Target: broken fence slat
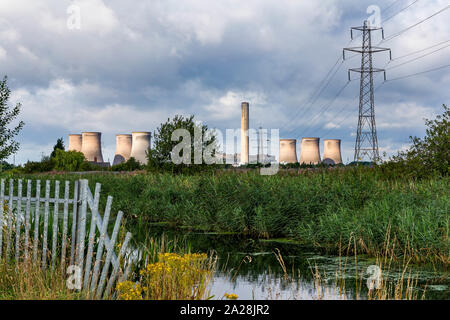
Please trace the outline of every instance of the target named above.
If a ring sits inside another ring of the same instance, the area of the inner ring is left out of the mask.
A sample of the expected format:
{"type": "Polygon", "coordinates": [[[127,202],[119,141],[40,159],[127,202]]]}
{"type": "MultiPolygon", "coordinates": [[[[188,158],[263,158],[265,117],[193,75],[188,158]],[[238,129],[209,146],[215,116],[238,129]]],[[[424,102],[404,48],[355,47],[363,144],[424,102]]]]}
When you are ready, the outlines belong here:
{"type": "Polygon", "coordinates": [[[94,292],[97,285],[100,268],[101,260],[103,253],[105,244],[105,240],[107,235],[107,231],[113,198],[110,196],[108,196],[105,211],[103,222],[100,232],[100,236],[96,256],[96,260],[94,266],[93,274],[91,284],[91,292],[94,292]]]}
{"type": "Polygon", "coordinates": [[[101,275],[99,284],[96,291],[96,295],[99,300],[102,296],[102,292],[105,284],[107,274],[108,274],[110,264],[111,264],[112,257],[120,226],[123,215],[123,211],[119,211],[116,220],[111,238],[111,240],[108,247],[107,248],[107,253],[103,269],[101,275]]]}
{"type": "Polygon", "coordinates": [[[89,285],[91,268],[93,251],[94,247],[95,238],[96,230],[96,219],[98,212],[99,203],[100,197],[101,184],[97,182],[95,189],[94,206],[91,210],[91,222],[89,235],[88,240],[88,248],[87,252],[85,269],[84,282],[84,287],[83,285],[84,290],[88,290],[89,285]]]}
{"type": "Polygon", "coordinates": [[[119,252],[118,258],[119,262],[118,266],[113,268],[113,270],[108,282],[108,283],[104,296],[104,298],[109,297],[113,288],[115,282],[119,271],[120,269],[120,261],[121,257],[125,255],[128,244],[131,238],[131,233],[128,232],[123,243],[119,252]]]}
{"type": "MultiPolygon", "coordinates": [[[[94,207],[94,203],[92,195],[88,187],[88,193],[87,198],[89,207],[92,208],[94,207]]],[[[100,231],[101,229],[103,224],[102,219],[99,213],[97,213],[97,217],[96,221],[97,227],[100,231]]],[[[112,258],[111,263],[112,261],[113,266],[116,266],[118,264],[117,259],[115,252],[113,252],[112,258]]],[[[108,247],[109,245],[110,239],[107,233],[104,240],[105,242],[105,246],[108,247]]]]}

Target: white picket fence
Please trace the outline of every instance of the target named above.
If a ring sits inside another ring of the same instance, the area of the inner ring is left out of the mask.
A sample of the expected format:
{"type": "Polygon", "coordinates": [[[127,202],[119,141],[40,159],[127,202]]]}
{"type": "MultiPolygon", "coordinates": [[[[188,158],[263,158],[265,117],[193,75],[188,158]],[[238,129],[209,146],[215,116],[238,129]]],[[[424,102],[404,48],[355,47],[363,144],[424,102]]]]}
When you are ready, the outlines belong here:
{"type": "Polygon", "coordinates": [[[122,274],[120,281],[125,280],[128,276],[130,264],[121,272],[121,264],[131,238],[131,233],[127,232],[118,254],[114,251],[124,212],[118,212],[111,236],[107,235],[113,197],[108,195],[103,217],[99,213],[100,192],[101,184],[97,183],[95,187],[94,197],[88,185],[88,180],[80,180],[75,182],[71,191],[69,180],[65,182],[64,197],[60,198],[60,181],[54,181],[54,197],[50,197],[51,181],[45,181],[45,195],[41,196],[41,180],[36,180],[35,185],[35,191],[32,196],[32,181],[27,179],[26,196],[23,196],[23,180],[17,180],[17,192],[14,193],[15,182],[13,178],[9,180],[8,194],[5,195],[5,179],[0,179],[0,260],[5,259],[9,262],[32,259],[32,263],[38,264],[44,269],[48,267],[55,268],[59,259],[61,271],[65,272],[69,266],[76,266],[81,272],[80,276],[83,290],[89,290],[93,298],[109,297],[120,273],[122,274]],[[61,218],[60,214],[60,204],[63,208],[61,218]],[[69,220],[73,224],[69,231],[69,220]],[[90,225],[86,224],[90,218],[90,225]],[[69,198],[72,191],[73,197],[69,198]],[[62,222],[62,228],[58,225],[62,222]],[[48,238],[51,231],[51,239],[48,238]]]}

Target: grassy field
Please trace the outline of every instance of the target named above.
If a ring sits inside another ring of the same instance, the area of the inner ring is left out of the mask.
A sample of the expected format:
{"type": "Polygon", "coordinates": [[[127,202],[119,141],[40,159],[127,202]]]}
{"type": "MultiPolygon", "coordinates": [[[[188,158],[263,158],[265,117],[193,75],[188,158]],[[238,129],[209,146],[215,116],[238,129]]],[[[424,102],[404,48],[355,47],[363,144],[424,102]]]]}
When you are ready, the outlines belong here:
{"type": "MultiPolygon", "coordinates": [[[[407,180],[388,181],[377,169],[359,168],[312,172],[306,171],[302,174],[279,174],[275,176],[260,176],[257,172],[235,173],[222,172],[192,175],[148,174],[95,174],[81,176],[90,180],[91,189],[99,181],[102,185],[102,205],[104,206],[107,194],[114,197],[113,211],[122,210],[126,214],[128,228],[137,238],[144,237],[150,223],[165,222],[174,227],[221,232],[232,232],[266,238],[292,238],[307,246],[323,248],[331,252],[347,246],[350,239],[356,239],[358,251],[376,255],[382,249],[387,235],[395,245],[397,255],[408,255],[418,262],[432,260],[448,263],[449,244],[448,240],[450,195],[448,191],[449,178],[440,178],[417,181],[407,180]]],[[[73,180],[81,177],[76,175],[33,176],[21,178],[73,180]]]]}

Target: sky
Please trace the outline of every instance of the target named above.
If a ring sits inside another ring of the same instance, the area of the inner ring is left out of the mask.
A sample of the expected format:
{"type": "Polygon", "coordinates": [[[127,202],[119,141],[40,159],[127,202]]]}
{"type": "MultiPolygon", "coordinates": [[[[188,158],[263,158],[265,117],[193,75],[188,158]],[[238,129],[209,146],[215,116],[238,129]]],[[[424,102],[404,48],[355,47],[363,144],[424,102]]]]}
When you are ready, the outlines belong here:
{"type": "MultiPolygon", "coordinates": [[[[22,111],[19,117],[26,125],[17,138],[22,147],[10,162],[21,163],[40,160],[43,155],[49,155],[58,137],[63,137],[67,146],[69,132],[102,131],[103,158],[112,161],[114,156],[116,134],[137,131],[153,131],[163,122],[175,115],[195,115],[195,119],[220,130],[240,128],[241,101],[250,102],[250,128],[280,129],[280,138],[321,137],[342,139],[343,162],[352,161],[357,126],[359,85],[356,73],[348,84],[348,68],[360,68],[360,58],[341,60],[332,71],[333,77],[328,81],[327,74],[342,55],[343,47],[361,46],[361,37],[350,38],[350,28],[361,25],[364,20],[377,18],[383,27],[386,39],[380,46],[392,48],[392,62],[387,52],[375,54],[374,67],[387,67],[387,82],[383,83],[383,75],[375,77],[375,108],[380,152],[388,157],[409,146],[409,136],[423,136],[425,132],[424,118],[432,118],[443,111],[442,104],[450,102],[450,67],[402,79],[395,79],[450,64],[449,29],[450,10],[446,10],[396,37],[389,37],[449,6],[449,0],[339,0],[246,0],[160,0],[141,1],[101,0],[1,0],[0,5],[0,76],[7,75],[12,94],[9,104],[22,103],[22,111]],[[368,10],[372,6],[380,7],[380,12],[368,10]],[[438,44],[431,49],[408,55],[438,44]]],[[[381,42],[381,32],[373,32],[374,44],[381,42]]],[[[256,153],[256,141],[251,141],[251,153],[256,153]]]]}

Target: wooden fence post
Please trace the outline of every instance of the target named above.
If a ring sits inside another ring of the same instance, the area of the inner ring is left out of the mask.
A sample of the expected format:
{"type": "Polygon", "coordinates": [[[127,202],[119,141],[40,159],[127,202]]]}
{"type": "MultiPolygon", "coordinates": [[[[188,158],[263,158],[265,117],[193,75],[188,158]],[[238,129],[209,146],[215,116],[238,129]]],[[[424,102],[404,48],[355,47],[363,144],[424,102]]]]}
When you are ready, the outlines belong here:
{"type": "Polygon", "coordinates": [[[30,224],[30,220],[31,192],[31,180],[27,180],[27,198],[26,203],[25,224],[25,234],[24,247],[25,245],[24,251],[24,255],[25,261],[28,261],[28,244],[29,240],[30,224]]]}
{"type": "Polygon", "coordinates": [[[55,196],[53,220],[52,233],[52,269],[54,269],[55,268],[57,249],[58,227],[59,211],[59,197],[60,185],[60,181],[56,180],[55,183],[55,196]]]}
{"type": "Polygon", "coordinates": [[[48,225],[49,208],[50,192],[50,181],[46,180],[45,194],[44,217],[43,237],[42,256],[42,267],[45,271],[47,259],[47,245],[48,225]]]}
{"type": "Polygon", "coordinates": [[[78,224],[77,223],[78,219],[77,215],[78,207],[79,183],[79,181],[75,181],[74,185],[74,189],[73,210],[72,223],[71,244],[71,251],[70,260],[69,264],[72,265],[74,264],[75,255],[76,251],[77,241],[76,236],[77,238],[77,234],[76,232],[78,224]]]}
{"type": "Polygon", "coordinates": [[[20,242],[20,238],[21,232],[20,234],[21,228],[21,215],[22,195],[22,179],[18,179],[18,193],[17,202],[16,227],[16,231],[15,252],[15,260],[17,264],[19,261],[20,242]]]}
{"type": "Polygon", "coordinates": [[[62,237],[61,252],[61,269],[64,273],[65,268],[66,254],[66,248],[68,225],[68,210],[69,194],[70,182],[66,180],[65,184],[64,199],[64,206],[63,227],[62,237]]]}
{"type": "Polygon", "coordinates": [[[36,200],[34,228],[34,237],[33,242],[34,240],[33,247],[33,263],[37,262],[37,256],[39,233],[40,210],[40,201],[41,189],[40,180],[37,180],[36,185],[36,200]]]}
{"type": "Polygon", "coordinates": [[[88,290],[89,284],[91,267],[93,251],[95,239],[96,227],[96,218],[98,213],[98,209],[100,197],[101,184],[97,183],[95,188],[94,205],[91,209],[91,221],[88,244],[88,249],[86,259],[85,271],[84,280],[84,290],[88,290]]]}

